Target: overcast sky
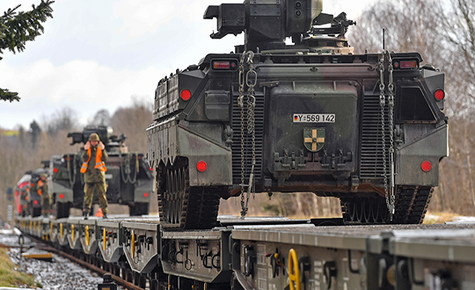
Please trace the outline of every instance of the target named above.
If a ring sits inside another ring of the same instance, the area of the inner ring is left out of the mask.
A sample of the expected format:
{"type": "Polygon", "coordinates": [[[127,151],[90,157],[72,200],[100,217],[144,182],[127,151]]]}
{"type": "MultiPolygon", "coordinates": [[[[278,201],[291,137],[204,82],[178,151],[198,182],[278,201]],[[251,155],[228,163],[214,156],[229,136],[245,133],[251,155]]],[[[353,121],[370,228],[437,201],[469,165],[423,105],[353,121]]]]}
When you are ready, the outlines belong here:
{"type": "MultiPolygon", "coordinates": [[[[208,5],[218,5],[222,3],[240,3],[244,1],[228,0],[171,0],[57,0],[53,5],[53,19],[48,19],[45,25],[45,32],[34,41],[27,43],[25,51],[15,54],[4,50],[3,58],[0,62],[0,87],[19,93],[22,101],[13,103],[0,101],[0,127],[4,129],[14,129],[21,125],[27,128],[34,119],[39,122],[64,107],[69,107],[76,111],[83,125],[100,109],[107,109],[112,115],[118,107],[131,105],[133,96],[152,102],[158,80],[174,71],[196,63],[209,52],[220,53],[234,51],[234,45],[243,43],[242,34],[236,37],[228,36],[220,40],[213,40],[208,36],[216,27],[216,20],[203,20],[203,14],[208,5]]],[[[337,14],[343,11],[347,12],[349,19],[355,19],[366,6],[377,0],[328,0],[323,3],[323,13],[337,14]]],[[[32,4],[39,4],[41,0],[0,0],[0,13],[19,4],[23,10],[29,10],[32,4]]]]}

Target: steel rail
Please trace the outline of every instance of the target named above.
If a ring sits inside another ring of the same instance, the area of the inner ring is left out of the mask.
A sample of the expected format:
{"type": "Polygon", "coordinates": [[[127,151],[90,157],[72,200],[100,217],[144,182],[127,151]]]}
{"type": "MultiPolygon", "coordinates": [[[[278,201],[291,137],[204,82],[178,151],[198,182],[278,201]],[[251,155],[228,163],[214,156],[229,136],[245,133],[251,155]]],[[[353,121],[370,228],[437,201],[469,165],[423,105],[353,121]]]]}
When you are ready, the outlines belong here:
{"type": "Polygon", "coordinates": [[[123,279],[122,278],[100,268],[75,257],[60,250],[50,246],[47,246],[43,247],[37,246],[37,248],[41,250],[50,251],[60,255],[82,266],[98,273],[104,276],[104,274],[110,274],[112,279],[128,289],[133,290],[147,290],[123,279]]]}

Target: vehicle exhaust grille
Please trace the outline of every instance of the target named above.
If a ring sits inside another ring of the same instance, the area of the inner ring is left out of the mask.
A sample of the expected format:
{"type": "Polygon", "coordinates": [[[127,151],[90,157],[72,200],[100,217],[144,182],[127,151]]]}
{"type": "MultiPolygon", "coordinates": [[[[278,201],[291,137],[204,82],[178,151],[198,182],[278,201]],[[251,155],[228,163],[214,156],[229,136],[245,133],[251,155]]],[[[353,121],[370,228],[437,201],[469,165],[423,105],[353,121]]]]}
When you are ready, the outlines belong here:
{"type": "MultiPolygon", "coordinates": [[[[238,95],[233,95],[232,127],[233,131],[232,156],[233,184],[241,184],[241,107],[237,104],[238,95]]],[[[255,123],[255,137],[256,163],[254,171],[254,180],[256,181],[262,178],[263,143],[264,131],[264,96],[262,93],[256,92],[255,123]]],[[[247,131],[247,109],[246,98],[244,98],[245,105],[244,110],[244,148],[245,164],[244,162],[245,170],[245,183],[248,183],[252,164],[252,152],[251,135],[247,131]]]]}
{"type": "Polygon", "coordinates": [[[390,170],[389,157],[389,146],[390,142],[389,131],[388,107],[385,108],[385,138],[386,156],[384,157],[383,156],[383,152],[381,118],[380,95],[364,95],[361,133],[360,172],[360,179],[381,179],[384,174],[383,158],[387,159],[386,160],[387,173],[389,174],[390,170]]]}

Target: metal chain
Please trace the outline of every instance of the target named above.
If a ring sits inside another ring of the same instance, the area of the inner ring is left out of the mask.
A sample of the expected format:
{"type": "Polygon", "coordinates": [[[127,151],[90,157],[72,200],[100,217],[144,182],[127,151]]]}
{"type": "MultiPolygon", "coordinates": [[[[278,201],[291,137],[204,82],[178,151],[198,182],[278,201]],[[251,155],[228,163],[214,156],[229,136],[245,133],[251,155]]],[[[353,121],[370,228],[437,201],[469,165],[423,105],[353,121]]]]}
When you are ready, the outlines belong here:
{"type": "Polygon", "coordinates": [[[383,50],[379,63],[380,75],[380,96],[381,118],[381,134],[383,165],[383,178],[386,203],[389,211],[391,222],[395,211],[394,182],[393,178],[394,174],[394,165],[393,154],[394,150],[393,143],[393,122],[394,112],[393,110],[394,106],[393,85],[392,66],[389,53],[387,50],[383,50]],[[388,58],[389,82],[388,86],[389,94],[388,100],[389,106],[389,120],[390,146],[389,153],[391,170],[389,175],[387,171],[385,129],[385,114],[384,110],[386,105],[384,74],[385,69],[384,66],[386,54],[388,54],[388,58]],[[388,183],[388,177],[391,177],[390,186],[388,183]]]}
{"type": "Polygon", "coordinates": [[[245,53],[243,53],[239,66],[239,96],[237,102],[241,109],[241,210],[242,208],[241,215],[242,217],[246,215],[247,209],[245,209],[244,192],[245,165],[244,138],[244,94],[245,76],[244,67],[245,53]]]}
{"type": "Polygon", "coordinates": [[[248,204],[250,196],[254,191],[254,171],[256,155],[255,150],[255,92],[254,88],[257,83],[257,73],[253,68],[253,62],[254,54],[251,50],[247,52],[243,53],[239,67],[239,93],[238,104],[241,108],[241,218],[244,218],[248,210],[248,204]],[[247,94],[247,130],[248,134],[251,134],[252,157],[251,170],[249,177],[249,184],[245,184],[245,151],[244,144],[245,140],[244,133],[244,95],[245,85],[248,89],[247,94]],[[247,62],[249,69],[245,74],[244,72],[244,63],[247,62]],[[244,186],[247,186],[247,194],[245,199],[244,195],[245,191],[244,186]]]}
{"type": "Polygon", "coordinates": [[[380,77],[380,107],[381,113],[380,111],[381,123],[381,138],[382,146],[383,176],[385,196],[387,207],[391,213],[390,205],[388,187],[387,171],[386,156],[385,132],[385,114],[384,110],[385,106],[385,93],[384,70],[384,64],[385,50],[383,50],[379,63],[380,77]]]}
{"type": "Polygon", "coordinates": [[[391,170],[390,173],[390,214],[391,222],[393,216],[395,213],[395,194],[394,177],[395,173],[394,162],[394,156],[395,152],[394,147],[394,95],[393,72],[393,67],[391,53],[387,52],[388,56],[388,61],[389,81],[388,85],[389,99],[389,119],[390,141],[389,147],[390,161],[391,170]]]}
{"type": "Polygon", "coordinates": [[[254,170],[256,161],[255,142],[255,107],[256,103],[254,87],[256,86],[257,82],[257,72],[253,68],[253,63],[254,53],[250,50],[248,58],[249,69],[246,75],[246,83],[248,87],[248,95],[247,99],[248,109],[247,129],[249,134],[251,134],[252,158],[251,169],[249,181],[247,200],[249,200],[250,193],[253,192],[253,198],[255,198],[254,193],[254,170]]]}
{"type": "Polygon", "coordinates": [[[137,153],[133,153],[131,154],[127,152],[125,155],[124,160],[122,160],[122,154],[120,150],[119,151],[119,160],[120,174],[124,183],[126,183],[135,184],[139,170],[138,154],[137,153]],[[132,159],[135,155],[136,171],[132,174],[130,158],[130,155],[132,155],[132,159]],[[122,165],[124,165],[124,169],[123,167],[122,165]]]}

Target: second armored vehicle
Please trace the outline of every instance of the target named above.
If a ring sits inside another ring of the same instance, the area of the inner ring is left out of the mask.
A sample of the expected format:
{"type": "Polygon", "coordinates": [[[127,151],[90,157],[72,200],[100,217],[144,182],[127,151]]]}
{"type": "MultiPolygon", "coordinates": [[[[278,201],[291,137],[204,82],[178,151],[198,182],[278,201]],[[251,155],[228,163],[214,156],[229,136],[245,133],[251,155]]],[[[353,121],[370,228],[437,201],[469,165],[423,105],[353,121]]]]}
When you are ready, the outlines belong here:
{"type": "MultiPolygon", "coordinates": [[[[90,134],[97,133],[104,144],[109,157],[106,163],[107,170],[106,175],[107,190],[106,194],[109,204],[114,203],[128,205],[130,211],[130,215],[139,215],[148,214],[150,195],[152,191],[153,181],[152,172],[143,158],[143,154],[139,153],[129,153],[127,147],[124,143],[126,137],[122,135],[118,137],[113,135],[111,127],[101,126],[86,126],[82,132],[69,133],[67,136],[72,138],[72,145],[79,144],[83,145],[88,139],[90,134]]],[[[82,209],[84,198],[84,176],[80,173],[80,169],[82,162],[81,158],[83,151],[82,146],[78,153],[68,154],[61,156],[53,156],[51,159],[50,169],[52,172],[52,186],[49,187],[52,194],[55,214],[57,218],[67,217],[71,207],[82,209]]],[[[95,196],[94,203],[98,202],[97,196],[95,196]]]]}

